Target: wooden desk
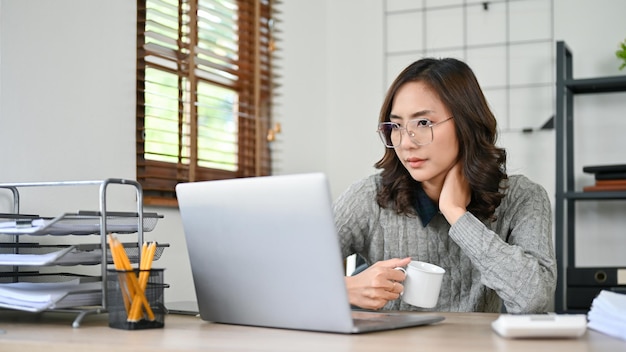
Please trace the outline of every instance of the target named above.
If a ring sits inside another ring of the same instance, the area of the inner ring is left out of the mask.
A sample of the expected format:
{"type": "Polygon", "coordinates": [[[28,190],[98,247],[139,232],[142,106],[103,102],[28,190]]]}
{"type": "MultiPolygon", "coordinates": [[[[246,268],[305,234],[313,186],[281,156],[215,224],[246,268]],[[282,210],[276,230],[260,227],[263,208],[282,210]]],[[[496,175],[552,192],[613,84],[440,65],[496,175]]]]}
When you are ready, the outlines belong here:
{"type": "Polygon", "coordinates": [[[106,314],[87,316],[79,328],[71,328],[72,316],[55,313],[45,313],[40,316],[20,312],[0,311],[0,329],[5,330],[0,335],[0,352],[25,351],[68,352],[73,351],[102,352],[123,351],[148,351],[152,352],[176,350],[197,351],[342,351],[394,351],[506,351],[543,352],[566,351],[570,352],[611,351],[626,351],[626,342],[591,330],[579,339],[564,339],[510,340],[499,337],[491,330],[490,323],[497,318],[498,314],[468,313],[442,313],[447,319],[435,325],[358,335],[347,335],[226,325],[204,322],[193,316],[166,315],[165,328],[161,329],[128,331],[108,328],[106,314]]]}

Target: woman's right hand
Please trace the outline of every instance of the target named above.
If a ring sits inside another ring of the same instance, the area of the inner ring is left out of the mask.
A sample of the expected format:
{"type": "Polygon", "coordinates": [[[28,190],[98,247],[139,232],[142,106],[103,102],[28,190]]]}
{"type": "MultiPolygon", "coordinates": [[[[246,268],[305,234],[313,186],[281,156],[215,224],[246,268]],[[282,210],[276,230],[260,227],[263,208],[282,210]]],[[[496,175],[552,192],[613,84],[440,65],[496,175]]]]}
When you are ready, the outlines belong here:
{"type": "Polygon", "coordinates": [[[471,200],[471,188],[463,174],[463,168],[461,163],[456,163],[446,175],[439,198],[439,208],[442,213],[450,225],[453,225],[467,211],[467,207],[471,200]]]}
{"type": "Polygon", "coordinates": [[[371,309],[376,310],[381,308],[389,301],[397,299],[403,291],[403,287],[402,283],[405,278],[404,272],[393,268],[400,267],[404,267],[410,263],[411,257],[401,259],[397,258],[377,262],[370,266],[362,272],[354,276],[350,276],[345,278],[348,295],[350,304],[366,309],[371,309]]]}

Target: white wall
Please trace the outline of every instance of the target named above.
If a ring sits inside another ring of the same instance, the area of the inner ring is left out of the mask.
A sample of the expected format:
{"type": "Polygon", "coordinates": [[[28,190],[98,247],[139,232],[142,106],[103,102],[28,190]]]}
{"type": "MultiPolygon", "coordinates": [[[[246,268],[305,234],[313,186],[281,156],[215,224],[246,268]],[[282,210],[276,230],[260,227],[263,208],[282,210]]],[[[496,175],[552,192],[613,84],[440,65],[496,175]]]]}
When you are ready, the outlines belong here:
{"type": "MultiPolygon", "coordinates": [[[[99,179],[110,177],[134,178],[135,80],[135,2],[126,0],[0,0],[0,149],[0,182],[99,179]]],[[[276,114],[284,129],[274,146],[276,174],[324,171],[330,176],[333,195],[337,195],[352,182],[373,172],[373,165],[383,153],[374,131],[379,109],[385,91],[383,53],[383,0],[287,0],[282,6],[281,74],[284,78],[276,114]]],[[[619,0],[555,0],[555,40],[566,40],[574,54],[574,75],[580,77],[625,74],[616,70],[619,64],[613,56],[619,42],[626,38],[626,23],[619,18],[626,10],[626,2],[619,0]]],[[[619,136],[624,129],[622,97],[608,97],[595,101],[588,99],[576,104],[576,113],[590,124],[601,123],[603,134],[584,136],[594,149],[582,153],[578,165],[589,164],[590,160],[613,163],[622,160],[626,141],[620,136],[613,141],[605,137],[619,136]],[[609,119],[600,123],[599,114],[609,119]]],[[[167,268],[165,279],[171,286],[166,292],[166,301],[194,299],[181,223],[176,209],[152,208],[165,216],[147,238],[171,244],[157,264],[167,268]]],[[[531,134],[509,133],[501,135],[501,143],[509,150],[510,171],[526,173],[554,194],[554,135],[552,131],[531,134]]],[[[36,198],[23,209],[46,213],[80,209],[91,204],[92,195],[76,190],[62,196],[36,198]]],[[[597,246],[595,234],[608,234],[611,246],[591,251],[584,261],[625,264],[609,254],[624,253],[625,243],[604,230],[611,225],[589,225],[593,235],[588,244],[597,246]]],[[[580,173],[580,186],[592,180],[580,173]]],[[[125,195],[119,205],[128,203],[125,195]]]]}
{"type": "Polygon", "coordinates": [[[311,1],[298,0],[284,2],[283,7],[282,39],[279,65],[284,73],[284,80],[276,116],[284,128],[278,139],[281,149],[279,157],[275,161],[275,172],[283,174],[316,171],[325,171],[331,180],[332,193],[336,195],[356,179],[373,171],[372,166],[381,149],[375,130],[380,102],[384,93],[382,51],[382,3],[378,1],[358,2],[356,6],[354,1],[311,1]]]}

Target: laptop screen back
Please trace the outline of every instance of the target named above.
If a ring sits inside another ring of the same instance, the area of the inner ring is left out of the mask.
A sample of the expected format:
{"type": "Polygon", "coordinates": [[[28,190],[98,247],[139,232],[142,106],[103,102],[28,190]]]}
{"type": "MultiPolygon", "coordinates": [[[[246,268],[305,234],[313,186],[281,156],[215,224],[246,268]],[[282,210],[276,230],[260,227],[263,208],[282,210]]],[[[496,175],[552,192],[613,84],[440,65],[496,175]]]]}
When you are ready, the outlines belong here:
{"type": "Polygon", "coordinates": [[[352,320],[345,286],[343,263],[332,213],[331,199],[326,178],[322,173],[278,176],[186,183],[177,185],[177,193],[191,264],[200,315],[202,319],[214,322],[295,329],[348,332],[352,329],[352,320]]]}

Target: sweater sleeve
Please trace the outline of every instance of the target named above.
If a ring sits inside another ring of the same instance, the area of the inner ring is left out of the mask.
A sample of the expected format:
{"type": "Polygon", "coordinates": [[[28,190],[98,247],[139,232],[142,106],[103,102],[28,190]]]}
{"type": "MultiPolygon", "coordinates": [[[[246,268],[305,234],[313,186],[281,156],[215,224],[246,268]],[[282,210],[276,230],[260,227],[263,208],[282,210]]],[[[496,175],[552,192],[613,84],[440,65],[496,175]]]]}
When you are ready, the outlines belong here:
{"type": "Polygon", "coordinates": [[[498,215],[507,218],[503,223],[509,224],[507,229],[498,229],[499,234],[491,230],[468,211],[451,227],[449,235],[461,248],[481,274],[481,283],[497,292],[509,313],[533,313],[548,311],[555,290],[556,282],[556,263],[552,240],[552,216],[549,198],[543,188],[525,178],[522,178],[507,190],[507,195],[500,206],[498,215]]]}
{"type": "Polygon", "coordinates": [[[376,184],[375,177],[371,176],[353,184],[340,195],[334,203],[333,208],[335,219],[335,223],[338,233],[340,241],[342,254],[344,258],[352,254],[366,252],[372,244],[370,242],[371,237],[370,224],[371,219],[376,218],[376,214],[379,210],[374,200],[376,196],[376,184]]]}

